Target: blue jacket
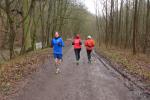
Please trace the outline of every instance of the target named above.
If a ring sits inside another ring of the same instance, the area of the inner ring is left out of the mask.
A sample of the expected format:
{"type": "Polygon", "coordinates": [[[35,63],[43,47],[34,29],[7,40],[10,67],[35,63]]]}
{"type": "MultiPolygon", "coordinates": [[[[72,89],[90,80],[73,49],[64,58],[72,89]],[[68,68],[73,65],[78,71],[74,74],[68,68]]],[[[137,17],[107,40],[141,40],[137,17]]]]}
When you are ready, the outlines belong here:
{"type": "Polygon", "coordinates": [[[51,42],[51,46],[53,47],[53,53],[56,54],[63,54],[62,51],[62,47],[64,47],[64,43],[61,37],[57,37],[59,38],[53,38],[51,42]]]}

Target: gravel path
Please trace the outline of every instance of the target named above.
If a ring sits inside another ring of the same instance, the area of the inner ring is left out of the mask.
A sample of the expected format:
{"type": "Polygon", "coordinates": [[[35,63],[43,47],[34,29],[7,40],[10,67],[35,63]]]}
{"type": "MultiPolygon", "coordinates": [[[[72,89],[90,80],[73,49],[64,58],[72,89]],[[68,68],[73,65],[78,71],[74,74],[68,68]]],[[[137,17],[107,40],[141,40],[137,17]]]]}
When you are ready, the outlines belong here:
{"type": "Polygon", "coordinates": [[[61,66],[61,73],[57,75],[55,73],[55,68],[51,63],[47,63],[42,66],[41,70],[34,74],[28,84],[21,90],[19,94],[11,99],[12,100],[146,100],[146,99],[135,96],[133,91],[131,91],[125,86],[123,81],[117,73],[112,70],[109,70],[95,57],[92,58],[94,59],[92,64],[88,64],[87,61],[86,53],[84,47],[81,53],[81,60],[79,66],[76,66],[75,62],[74,51],[73,53],[73,48],[70,48],[65,54],[63,63],[61,66]]]}

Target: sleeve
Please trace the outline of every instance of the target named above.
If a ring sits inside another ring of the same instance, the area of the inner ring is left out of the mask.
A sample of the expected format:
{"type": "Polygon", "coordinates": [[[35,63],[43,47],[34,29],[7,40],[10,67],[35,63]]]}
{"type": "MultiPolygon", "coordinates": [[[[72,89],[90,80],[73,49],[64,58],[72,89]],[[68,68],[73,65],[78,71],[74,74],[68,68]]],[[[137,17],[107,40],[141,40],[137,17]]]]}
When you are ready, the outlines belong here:
{"type": "Polygon", "coordinates": [[[93,39],[93,48],[95,45],[95,41],[93,39]]]}
{"type": "Polygon", "coordinates": [[[82,42],[81,39],[79,44],[82,45],[82,42]]]}
{"type": "Polygon", "coordinates": [[[87,41],[85,41],[84,45],[87,46],[87,41]]]}
{"type": "Polygon", "coordinates": [[[61,38],[61,40],[62,44],[61,42],[63,48],[65,45],[63,40],[61,38]]]}
{"type": "Polygon", "coordinates": [[[72,45],[76,45],[75,44],[73,39],[72,45]]]}

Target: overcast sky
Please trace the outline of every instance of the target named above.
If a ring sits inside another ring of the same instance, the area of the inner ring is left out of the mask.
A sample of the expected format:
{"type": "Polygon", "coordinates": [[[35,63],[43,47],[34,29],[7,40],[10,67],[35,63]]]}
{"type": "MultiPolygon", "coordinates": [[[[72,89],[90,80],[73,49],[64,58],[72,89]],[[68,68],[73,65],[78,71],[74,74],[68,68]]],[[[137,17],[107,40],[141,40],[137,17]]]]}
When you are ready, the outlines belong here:
{"type": "Polygon", "coordinates": [[[95,14],[95,0],[83,0],[83,1],[85,5],[91,13],[95,14]]]}
{"type": "Polygon", "coordinates": [[[91,13],[95,14],[95,0],[84,0],[84,2],[86,6],[91,13]]]}

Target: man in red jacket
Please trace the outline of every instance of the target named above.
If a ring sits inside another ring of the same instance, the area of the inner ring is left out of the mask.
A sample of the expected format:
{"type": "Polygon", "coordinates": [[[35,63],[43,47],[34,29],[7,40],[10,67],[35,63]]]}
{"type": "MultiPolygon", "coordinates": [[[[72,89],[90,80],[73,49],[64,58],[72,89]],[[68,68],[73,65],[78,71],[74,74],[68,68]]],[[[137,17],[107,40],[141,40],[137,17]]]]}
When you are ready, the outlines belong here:
{"type": "Polygon", "coordinates": [[[91,53],[95,45],[95,43],[91,36],[90,35],[86,38],[88,39],[85,41],[86,51],[87,49],[88,62],[91,63],[91,53]]]}
{"type": "Polygon", "coordinates": [[[78,66],[79,65],[80,55],[81,48],[82,42],[79,34],[77,34],[74,38],[73,42],[72,43],[73,47],[74,45],[74,50],[76,58],[76,62],[78,66]]]}

